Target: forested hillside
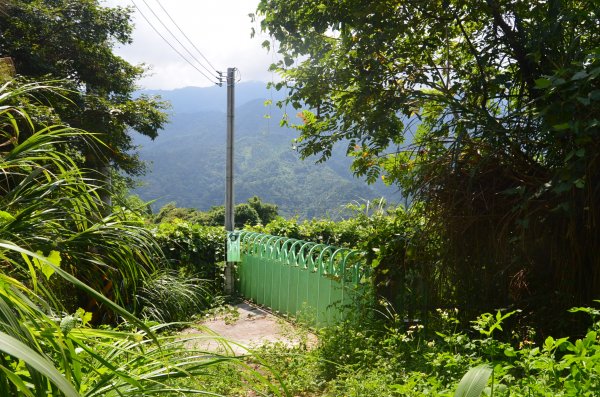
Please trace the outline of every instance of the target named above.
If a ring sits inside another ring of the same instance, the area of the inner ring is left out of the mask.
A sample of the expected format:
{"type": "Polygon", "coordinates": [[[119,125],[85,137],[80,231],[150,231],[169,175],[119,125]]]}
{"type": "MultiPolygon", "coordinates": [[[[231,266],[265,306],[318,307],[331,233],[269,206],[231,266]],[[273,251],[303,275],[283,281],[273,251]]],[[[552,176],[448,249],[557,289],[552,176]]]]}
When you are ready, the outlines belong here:
{"type": "MultiPolygon", "coordinates": [[[[350,167],[351,160],[345,156],[345,149],[341,144],[327,163],[317,165],[312,158],[302,161],[291,143],[297,133],[291,128],[280,127],[279,122],[283,113],[277,106],[264,106],[265,98],[271,95],[262,83],[247,83],[238,85],[237,94],[235,160],[235,192],[236,202],[243,202],[255,195],[278,206],[281,214],[287,216],[297,215],[307,218],[329,215],[335,217],[342,205],[357,200],[385,197],[390,201],[397,202],[402,199],[396,188],[388,187],[381,183],[370,186],[353,176],[350,167]]],[[[140,158],[149,162],[147,174],[142,179],[143,185],[135,190],[144,200],[155,200],[154,209],[159,208],[169,202],[176,202],[179,207],[190,207],[206,210],[213,206],[222,205],[224,201],[226,116],[225,111],[225,89],[217,87],[211,88],[188,88],[171,91],[152,91],[173,103],[173,111],[170,122],[160,136],[154,142],[147,139],[141,140],[140,158]]]]}

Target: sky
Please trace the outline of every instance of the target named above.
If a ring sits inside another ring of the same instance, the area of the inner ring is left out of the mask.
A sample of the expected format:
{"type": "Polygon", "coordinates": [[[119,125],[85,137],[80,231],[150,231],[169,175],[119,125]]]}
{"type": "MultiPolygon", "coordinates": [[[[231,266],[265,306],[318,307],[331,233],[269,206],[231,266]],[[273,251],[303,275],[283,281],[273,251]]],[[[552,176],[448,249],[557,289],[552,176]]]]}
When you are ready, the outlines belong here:
{"type": "Polygon", "coordinates": [[[211,78],[216,74],[194,47],[201,51],[215,69],[225,74],[228,67],[237,67],[239,81],[269,81],[275,77],[267,70],[275,57],[260,45],[270,37],[260,32],[259,22],[253,23],[248,15],[255,11],[259,0],[105,0],[102,4],[106,6],[129,6],[134,7],[133,21],[134,25],[133,44],[115,47],[115,52],[131,63],[136,64],[144,63],[151,68],[147,76],[139,81],[140,89],[172,89],[190,86],[207,87],[215,84],[200,73],[198,69],[211,78]],[[151,24],[182,54],[195,65],[196,69],[183,59],[153,30],[151,24]],[[161,23],[161,20],[192,55],[183,48],[161,23]],[[209,74],[196,60],[201,61],[213,74],[209,74]],[[252,26],[258,33],[254,38],[250,38],[252,26]],[[193,45],[183,36],[177,27],[189,38],[193,45]],[[151,22],[146,21],[142,14],[151,22]]]}

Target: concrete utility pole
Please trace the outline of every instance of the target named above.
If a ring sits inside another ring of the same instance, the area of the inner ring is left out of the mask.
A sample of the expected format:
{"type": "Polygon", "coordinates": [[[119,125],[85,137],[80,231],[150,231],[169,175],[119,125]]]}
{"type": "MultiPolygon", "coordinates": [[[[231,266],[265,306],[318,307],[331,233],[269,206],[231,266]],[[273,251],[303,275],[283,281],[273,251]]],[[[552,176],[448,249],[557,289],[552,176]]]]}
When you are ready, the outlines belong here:
{"type": "MultiPolygon", "coordinates": [[[[227,68],[227,135],[226,166],[226,187],[225,210],[225,227],[226,231],[230,232],[234,230],[234,178],[233,174],[234,148],[234,127],[235,81],[234,77],[236,68],[227,68]]],[[[234,262],[227,262],[225,270],[225,293],[231,296],[234,292],[234,277],[233,272],[234,262]]]]}

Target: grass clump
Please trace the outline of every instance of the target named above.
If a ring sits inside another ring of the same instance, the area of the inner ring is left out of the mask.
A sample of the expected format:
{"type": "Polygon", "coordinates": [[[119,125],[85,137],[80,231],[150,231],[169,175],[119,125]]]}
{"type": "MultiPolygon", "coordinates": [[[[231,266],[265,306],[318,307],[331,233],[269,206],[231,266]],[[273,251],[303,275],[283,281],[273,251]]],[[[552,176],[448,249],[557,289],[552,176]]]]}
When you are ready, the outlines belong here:
{"type": "Polygon", "coordinates": [[[176,270],[162,269],[151,275],[145,280],[137,295],[138,304],[141,308],[141,316],[148,320],[164,323],[186,322],[202,311],[212,306],[215,294],[209,281],[188,275],[176,270]]]}

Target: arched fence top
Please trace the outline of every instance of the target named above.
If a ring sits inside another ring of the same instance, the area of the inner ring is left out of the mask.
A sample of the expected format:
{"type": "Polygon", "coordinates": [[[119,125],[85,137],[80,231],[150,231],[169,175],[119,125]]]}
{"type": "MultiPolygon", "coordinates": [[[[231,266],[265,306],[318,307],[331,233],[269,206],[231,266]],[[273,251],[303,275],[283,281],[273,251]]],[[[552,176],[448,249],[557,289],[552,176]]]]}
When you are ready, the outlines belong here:
{"type": "Polygon", "coordinates": [[[248,231],[240,231],[241,255],[248,255],[277,262],[281,265],[298,267],[307,271],[318,273],[325,276],[335,277],[346,282],[361,283],[370,273],[364,259],[364,252],[351,249],[279,236],[264,234],[248,231]]]}

